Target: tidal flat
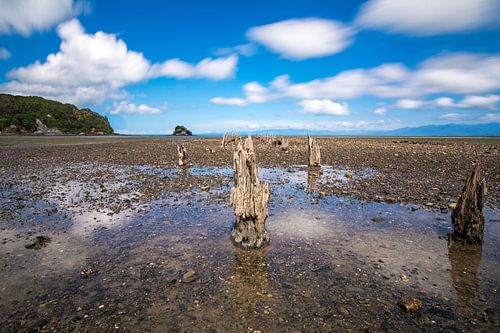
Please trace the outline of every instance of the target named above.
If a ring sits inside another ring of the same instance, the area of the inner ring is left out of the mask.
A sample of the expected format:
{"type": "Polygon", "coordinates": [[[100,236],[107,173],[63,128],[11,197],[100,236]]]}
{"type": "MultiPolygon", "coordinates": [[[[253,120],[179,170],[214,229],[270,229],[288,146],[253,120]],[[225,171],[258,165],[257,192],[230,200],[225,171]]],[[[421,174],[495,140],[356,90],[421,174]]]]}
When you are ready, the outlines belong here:
{"type": "Polygon", "coordinates": [[[260,178],[269,182],[271,196],[267,223],[271,243],[261,250],[245,251],[235,248],[229,236],[234,217],[228,194],[232,185],[233,143],[222,149],[218,138],[30,138],[0,138],[0,332],[75,331],[174,332],[428,332],[496,332],[500,323],[500,144],[498,139],[478,138],[318,138],[322,157],[321,170],[308,169],[306,137],[291,138],[287,153],[256,137],[254,141],[260,178]],[[475,162],[481,165],[488,189],[485,211],[485,237],[483,246],[468,246],[449,242],[451,205],[455,203],[475,162]],[[188,166],[180,168],[176,164],[178,143],[187,147],[188,166]],[[407,299],[414,299],[422,306],[412,313],[402,310],[407,299]]]}

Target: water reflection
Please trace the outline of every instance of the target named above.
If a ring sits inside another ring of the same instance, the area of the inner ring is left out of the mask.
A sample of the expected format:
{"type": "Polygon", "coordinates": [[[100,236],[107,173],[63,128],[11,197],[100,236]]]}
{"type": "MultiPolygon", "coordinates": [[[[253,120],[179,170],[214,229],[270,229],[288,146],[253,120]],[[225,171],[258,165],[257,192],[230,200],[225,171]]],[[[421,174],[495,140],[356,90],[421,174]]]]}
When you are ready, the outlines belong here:
{"type": "Polygon", "coordinates": [[[240,322],[247,326],[252,326],[252,323],[255,323],[259,311],[258,306],[260,301],[267,296],[269,284],[269,266],[267,262],[267,258],[268,248],[256,251],[246,251],[235,248],[235,260],[233,272],[233,294],[236,307],[236,316],[240,322]]]}
{"type": "Polygon", "coordinates": [[[317,192],[318,190],[318,183],[319,179],[321,176],[322,172],[321,167],[308,167],[308,177],[307,181],[308,189],[311,192],[317,192]]]}
{"type": "Polygon", "coordinates": [[[481,261],[482,253],[482,246],[465,245],[458,242],[451,241],[448,246],[448,255],[451,267],[451,276],[455,290],[456,288],[458,311],[463,314],[466,314],[470,306],[475,300],[478,293],[478,272],[481,261]]]}

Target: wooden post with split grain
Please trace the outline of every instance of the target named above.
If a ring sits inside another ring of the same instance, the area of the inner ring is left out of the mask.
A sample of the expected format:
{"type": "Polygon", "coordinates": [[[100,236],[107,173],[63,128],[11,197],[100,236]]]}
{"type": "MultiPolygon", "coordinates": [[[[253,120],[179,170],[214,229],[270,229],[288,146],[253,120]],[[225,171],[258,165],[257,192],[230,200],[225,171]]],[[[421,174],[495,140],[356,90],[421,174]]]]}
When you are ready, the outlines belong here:
{"type": "Polygon", "coordinates": [[[461,195],[456,206],[452,212],[452,222],[454,229],[451,239],[470,244],[482,244],[484,232],[484,218],[483,211],[487,189],[485,180],[482,176],[479,164],[476,164],[474,169],[467,179],[461,195]]]}
{"type": "Polygon", "coordinates": [[[282,139],[281,150],[285,152],[288,152],[289,146],[289,140],[282,137],[282,139]]]}
{"type": "Polygon", "coordinates": [[[232,132],[231,141],[234,143],[236,143],[237,139],[237,134],[234,132],[232,132]]]}
{"type": "Polygon", "coordinates": [[[224,150],[226,147],[226,143],[230,142],[229,141],[228,137],[228,133],[226,132],[225,132],[221,142],[221,146],[224,150]]]}
{"type": "Polygon", "coordinates": [[[308,166],[312,167],[316,167],[320,166],[320,148],[319,144],[315,141],[316,140],[308,135],[308,166]]]}
{"type": "Polygon", "coordinates": [[[182,145],[177,145],[178,159],[178,164],[179,166],[183,166],[186,165],[187,159],[187,152],[186,148],[182,145]]]}
{"type": "Polygon", "coordinates": [[[260,181],[258,177],[258,171],[254,149],[250,135],[244,142],[239,142],[233,157],[233,187],[231,190],[231,202],[233,206],[236,218],[235,223],[231,232],[231,238],[236,245],[247,250],[259,248],[265,245],[269,242],[269,237],[265,227],[265,222],[268,216],[268,205],[270,193],[268,183],[264,181],[260,181]]]}

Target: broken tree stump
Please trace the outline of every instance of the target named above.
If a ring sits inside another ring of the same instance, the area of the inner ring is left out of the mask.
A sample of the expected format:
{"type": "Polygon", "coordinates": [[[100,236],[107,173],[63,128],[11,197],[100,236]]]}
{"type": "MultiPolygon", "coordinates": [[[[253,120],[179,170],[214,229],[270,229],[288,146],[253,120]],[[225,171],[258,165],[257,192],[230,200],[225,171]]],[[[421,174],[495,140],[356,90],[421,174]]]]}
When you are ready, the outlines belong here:
{"type": "Polygon", "coordinates": [[[226,147],[226,145],[229,141],[228,134],[229,133],[225,132],[222,139],[221,144],[221,146],[224,150],[226,147]]]}
{"type": "Polygon", "coordinates": [[[231,138],[231,142],[236,143],[238,137],[236,133],[234,132],[232,132],[231,138]]]}
{"type": "Polygon", "coordinates": [[[316,140],[308,135],[308,154],[309,158],[308,161],[308,165],[311,167],[315,167],[320,166],[320,148],[319,144],[315,141],[316,140]]]}
{"type": "Polygon", "coordinates": [[[179,166],[183,166],[186,165],[187,161],[187,152],[186,148],[182,145],[178,145],[177,147],[178,155],[178,164],[179,166]]]}
{"type": "Polygon", "coordinates": [[[454,231],[452,235],[452,239],[465,243],[472,244],[482,244],[484,231],[484,218],[483,211],[485,200],[486,190],[487,192],[485,179],[481,175],[481,170],[477,163],[473,171],[467,179],[461,195],[456,206],[451,215],[454,231]]]}
{"type": "Polygon", "coordinates": [[[251,137],[249,136],[243,143],[239,142],[233,157],[233,187],[231,190],[231,202],[233,206],[236,218],[235,223],[231,232],[231,238],[236,245],[246,250],[259,248],[265,245],[269,242],[269,237],[265,227],[265,222],[268,216],[268,205],[270,193],[268,183],[264,181],[259,181],[255,153],[251,137]]]}
{"type": "Polygon", "coordinates": [[[288,152],[289,146],[289,140],[284,138],[282,138],[281,150],[285,152],[288,152]]]}

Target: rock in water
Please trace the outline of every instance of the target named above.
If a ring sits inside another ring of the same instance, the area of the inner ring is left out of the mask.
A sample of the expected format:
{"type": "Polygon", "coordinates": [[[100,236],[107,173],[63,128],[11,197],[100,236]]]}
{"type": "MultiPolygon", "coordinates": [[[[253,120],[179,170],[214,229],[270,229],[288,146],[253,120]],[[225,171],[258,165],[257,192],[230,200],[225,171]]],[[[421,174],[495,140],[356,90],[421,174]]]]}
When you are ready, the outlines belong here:
{"type": "Polygon", "coordinates": [[[454,227],[454,231],[452,235],[452,239],[465,243],[472,244],[482,244],[484,231],[484,221],[483,210],[486,192],[487,192],[485,179],[481,175],[481,171],[479,165],[476,165],[473,171],[467,180],[457,204],[452,213],[452,223],[454,227]]]}
{"type": "Polygon", "coordinates": [[[187,158],[187,152],[186,148],[182,145],[178,145],[177,147],[178,155],[178,164],[179,166],[183,166],[186,164],[187,158]]]}
{"type": "Polygon", "coordinates": [[[268,183],[264,181],[259,181],[255,153],[251,137],[249,136],[243,143],[239,142],[233,157],[234,174],[233,179],[233,187],[231,190],[231,202],[233,206],[236,218],[231,234],[232,239],[235,244],[240,247],[248,250],[262,247],[269,242],[269,237],[264,225],[268,215],[268,205],[270,193],[268,183]]]}
{"type": "Polygon", "coordinates": [[[51,241],[51,239],[47,236],[41,235],[43,236],[37,236],[34,241],[29,244],[25,245],[25,248],[29,249],[33,249],[38,250],[47,246],[51,241]]]}
{"type": "Polygon", "coordinates": [[[191,136],[192,134],[192,132],[185,127],[180,125],[177,125],[174,130],[172,135],[177,136],[191,136]]]}
{"type": "Polygon", "coordinates": [[[309,158],[308,165],[311,167],[320,166],[320,148],[315,139],[311,137],[308,134],[308,154],[309,158]]]}

